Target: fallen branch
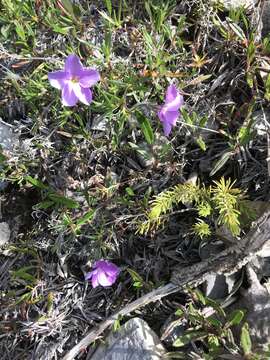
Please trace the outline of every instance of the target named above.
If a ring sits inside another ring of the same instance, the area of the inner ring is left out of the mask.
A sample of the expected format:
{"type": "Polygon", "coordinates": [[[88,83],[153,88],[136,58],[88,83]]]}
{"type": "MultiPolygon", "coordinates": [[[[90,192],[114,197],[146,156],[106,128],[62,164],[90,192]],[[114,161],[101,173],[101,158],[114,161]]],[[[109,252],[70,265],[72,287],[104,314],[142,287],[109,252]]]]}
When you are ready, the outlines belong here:
{"type": "Polygon", "coordinates": [[[121,316],[125,316],[139,308],[148,304],[159,300],[168,295],[176,292],[186,286],[197,286],[205,281],[206,276],[212,273],[232,273],[238,270],[248,263],[264,246],[270,238],[270,208],[253,225],[248,234],[242,239],[234,245],[230,246],[219,254],[212,257],[205,261],[203,261],[189,267],[181,268],[175,270],[170,283],[151,292],[134,301],[108,318],[97,327],[91,331],[76,345],[64,356],[63,360],[73,360],[80,352],[88,347],[92,343],[110,326],[121,316]]]}
{"type": "Polygon", "coordinates": [[[132,302],[111,316],[97,327],[91,331],[76,345],[64,356],[63,360],[71,360],[75,358],[79,353],[81,351],[86,348],[93,342],[110,326],[121,316],[125,316],[139,308],[148,304],[159,300],[162,298],[179,290],[179,286],[170,283],[166,285],[150,292],[136,300],[132,302]]]}

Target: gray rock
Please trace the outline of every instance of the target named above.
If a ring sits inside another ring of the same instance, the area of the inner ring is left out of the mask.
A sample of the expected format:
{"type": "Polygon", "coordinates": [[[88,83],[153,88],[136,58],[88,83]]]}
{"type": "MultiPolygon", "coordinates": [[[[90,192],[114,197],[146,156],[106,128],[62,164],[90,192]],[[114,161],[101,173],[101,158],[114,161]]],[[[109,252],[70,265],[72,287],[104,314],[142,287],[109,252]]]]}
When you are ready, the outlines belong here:
{"type": "Polygon", "coordinates": [[[250,7],[254,7],[256,5],[257,1],[258,0],[220,0],[222,1],[218,1],[227,9],[231,9],[238,8],[242,6],[243,6],[246,8],[250,7]]]}
{"type": "Polygon", "coordinates": [[[264,37],[268,35],[270,35],[270,0],[266,0],[263,5],[262,20],[263,25],[262,32],[262,36],[264,37]]]}
{"type": "MultiPolygon", "coordinates": [[[[10,125],[6,123],[0,118],[0,145],[4,151],[9,152],[11,152],[19,143],[18,135],[14,134],[13,127],[10,125]]],[[[4,190],[7,186],[7,182],[3,181],[0,181],[0,191],[4,190]]],[[[0,165],[0,169],[1,171],[1,167],[0,165]]]]}
{"type": "MultiPolygon", "coordinates": [[[[206,280],[203,285],[203,289],[205,296],[206,296],[214,300],[223,300],[233,293],[235,290],[235,286],[240,276],[239,272],[230,275],[216,274],[215,273],[211,274],[211,273],[206,276],[206,280]]],[[[202,260],[205,260],[212,256],[217,254],[225,249],[224,243],[220,241],[209,243],[205,244],[200,250],[200,256],[202,260]]]]}
{"type": "MultiPolygon", "coordinates": [[[[258,13],[260,13],[260,7],[259,9],[260,4],[258,0],[219,0],[219,2],[223,5],[225,9],[229,10],[231,9],[235,9],[242,6],[248,9],[253,9],[255,8],[259,10],[258,13]]],[[[261,34],[264,38],[270,34],[270,0],[265,0],[267,1],[262,2],[262,17],[261,22],[258,18],[260,24],[259,26],[261,34]]]]}
{"type": "Polygon", "coordinates": [[[8,223],[4,222],[1,222],[0,225],[0,246],[6,245],[5,244],[9,242],[11,231],[10,233],[10,229],[8,223]]]}
{"type": "Polygon", "coordinates": [[[263,112],[262,110],[257,110],[259,111],[254,112],[253,117],[254,123],[253,127],[256,132],[258,136],[265,136],[267,133],[267,125],[266,121],[269,121],[269,112],[267,111],[263,112]]]}
{"type": "Polygon", "coordinates": [[[127,322],[116,332],[111,332],[105,341],[105,344],[100,345],[96,352],[92,355],[91,360],[159,360],[164,359],[165,350],[156,334],[153,332],[145,321],[139,318],[133,318],[127,322]]]}
{"type": "MultiPolygon", "coordinates": [[[[251,340],[252,340],[253,350],[266,350],[270,342],[270,328],[269,324],[270,320],[270,296],[267,287],[261,285],[256,273],[253,268],[248,264],[246,268],[247,272],[247,275],[250,286],[247,290],[242,292],[242,297],[234,304],[229,309],[232,311],[236,309],[245,309],[247,312],[246,320],[249,324],[251,340]]],[[[240,329],[239,327],[235,329],[235,333],[236,337],[240,338],[240,329]]]]}
{"type": "Polygon", "coordinates": [[[110,130],[109,121],[109,119],[104,116],[100,115],[97,115],[93,120],[91,126],[91,130],[96,130],[100,131],[105,132],[110,130]]]}
{"type": "Polygon", "coordinates": [[[266,257],[256,256],[251,262],[252,265],[256,271],[256,273],[259,279],[261,279],[264,277],[270,277],[270,257],[266,257]]]}
{"type": "MultiPolygon", "coordinates": [[[[265,277],[270,277],[270,239],[257,254],[257,256],[252,259],[250,263],[250,264],[256,273],[257,276],[260,281],[265,277]]],[[[261,202],[261,206],[265,205],[266,207],[268,204],[268,202],[261,202]]],[[[257,208],[256,211],[258,211],[257,208]]]]}
{"type": "Polygon", "coordinates": [[[18,146],[18,138],[16,134],[14,134],[13,127],[10,125],[6,123],[0,118],[0,144],[3,149],[4,150],[8,151],[12,151],[17,144],[18,146]]]}

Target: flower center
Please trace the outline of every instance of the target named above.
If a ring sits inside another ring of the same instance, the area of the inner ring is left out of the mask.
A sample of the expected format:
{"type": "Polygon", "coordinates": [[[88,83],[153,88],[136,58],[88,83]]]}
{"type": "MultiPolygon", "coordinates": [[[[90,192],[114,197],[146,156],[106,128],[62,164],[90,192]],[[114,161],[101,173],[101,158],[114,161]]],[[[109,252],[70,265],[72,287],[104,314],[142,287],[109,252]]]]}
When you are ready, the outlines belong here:
{"type": "Polygon", "coordinates": [[[75,83],[79,82],[79,78],[76,76],[73,77],[69,80],[73,83],[75,83]]]}

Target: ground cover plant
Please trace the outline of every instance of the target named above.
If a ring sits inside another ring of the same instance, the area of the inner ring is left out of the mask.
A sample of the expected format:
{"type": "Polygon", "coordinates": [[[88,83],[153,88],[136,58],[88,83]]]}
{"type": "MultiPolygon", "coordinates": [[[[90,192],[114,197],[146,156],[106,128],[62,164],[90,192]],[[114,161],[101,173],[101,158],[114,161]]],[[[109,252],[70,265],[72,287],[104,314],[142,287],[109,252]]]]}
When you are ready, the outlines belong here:
{"type": "MultiPolygon", "coordinates": [[[[245,234],[258,215],[258,208],[269,200],[269,122],[270,77],[269,70],[270,37],[260,37],[259,13],[242,8],[227,10],[220,2],[197,0],[96,1],[46,0],[1,0],[0,5],[0,75],[1,79],[0,118],[12,127],[12,147],[1,146],[1,221],[10,224],[10,239],[0,249],[1,329],[0,353],[3,359],[60,359],[90,330],[113,313],[144,294],[169,282],[170,276],[176,265],[186,266],[200,261],[201,246],[218,238],[225,242],[236,242],[245,234]]],[[[268,358],[252,347],[244,312],[238,310],[230,317],[222,307],[197,291],[188,289],[140,309],[140,314],[161,336],[164,323],[173,313],[188,322],[183,336],[166,344],[170,358],[216,359],[223,354],[235,359],[268,358]],[[200,308],[211,303],[221,318],[205,317],[200,308]],[[240,341],[234,339],[230,328],[241,324],[240,341]]],[[[98,343],[81,353],[79,358],[86,358],[98,343]]]]}

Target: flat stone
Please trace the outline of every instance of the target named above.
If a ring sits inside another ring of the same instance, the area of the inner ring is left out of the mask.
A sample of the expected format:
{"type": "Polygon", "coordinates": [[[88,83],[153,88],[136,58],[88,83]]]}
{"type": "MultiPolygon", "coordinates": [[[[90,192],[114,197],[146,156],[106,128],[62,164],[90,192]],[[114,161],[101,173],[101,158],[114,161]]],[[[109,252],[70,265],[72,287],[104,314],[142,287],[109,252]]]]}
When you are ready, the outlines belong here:
{"type": "Polygon", "coordinates": [[[0,144],[3,149],[4,150],[8,151],[12,151],[14,148],[18,143],[18,138],[16,134],[14,134],[13,127],[10,125],[6,123],[0,118],[0,144]]]}
{"type": "MultiPolygon", "coordinates": [[[[3,150],[7,152],[11,152],[19,143],[18,135],[14,134],[13,127],[10,125],[6,123],[0,118],[0,145],[3,150]]],[[[4,190],[7,186],[7,182],[3,181],[0,181],[0,191],[4,190]]],[[[0,169],[1,171],[1,166],[0,169]]]]}
{"type": "MultiPolygon", "coordinates": [[[[230,275],[226,275],[213,273],[209,273],[205,278],[205,281],[203,285],[203,289],[204,295],[214,300],[220,300],[224,299],[234,291],[235,284],[236,284],[239,277],[239,273],[235,273],[230,275]]],[[[202,260],[210,259],[208,258],[219,253],[225,249],[224,244],[220,241],[216,242],[207,244],[200,249],[200,256],[202,260]]]]}
{"type": "Polygon", "coordinates": [[[233,9],[241,7],[250,8],[248,7],[253,7],[256,5],[257,1],[258,0],[221,0],[220,3],[224,5],[225,8],[229,9],[233,9]]]}
{"type": "Polygon", "coordinates": [[[166,352],[155,332],[151,329],[145,321],[139,318],[134,318],[126,322],[117,332],[111,332],[105,340],[105,344],[100,345],[90,360],[159,360],[163,359],[166,352]]]}
{"type": "Polygon", "coordinates": [[[262,21],[263,25],[262,30],[262,36],[264,37],[270,34],[270,0],[266,0],[263,5],[262,21]]]}
{"type": "MultiPolygon", "coordinates": [[[[252,348],[259,352],[262,350],[267,350],[270,343],[270,328],[269,324],[270,320],[270,298],[268,286],[265,286],[261,284],[255,270],[248,264],[246,268],[248,282],[250,286],[247,290],[241,292],[241,296],[236,303],[235,303],[227,309],[228,312],[233,311],[236,309],[241,309],[246,310],[246,317],[245,321],[247,321],[249,325],[249,331],[252,342],[252,348]]],[[[240,327],[236,327],[234,330],[236,339],[240,337],[240,327]]]]}
{"type": "Polygon", "coordinates": [[[10,236],[10,229],[8,223],[4,222],[1,222],[0,225],[0,246],[6,245],[5,244],[9,242],[10,236]]]}
{"type": "Polygon", "coordinates": [[[254,112],[253,115],[254,124],[253,127],[256,132],[258,136],[266,136],[267,132],[267,123],[265,123],[270,121],[270,113],[266,108],[264,111],[260,110],[254,112]]]}

